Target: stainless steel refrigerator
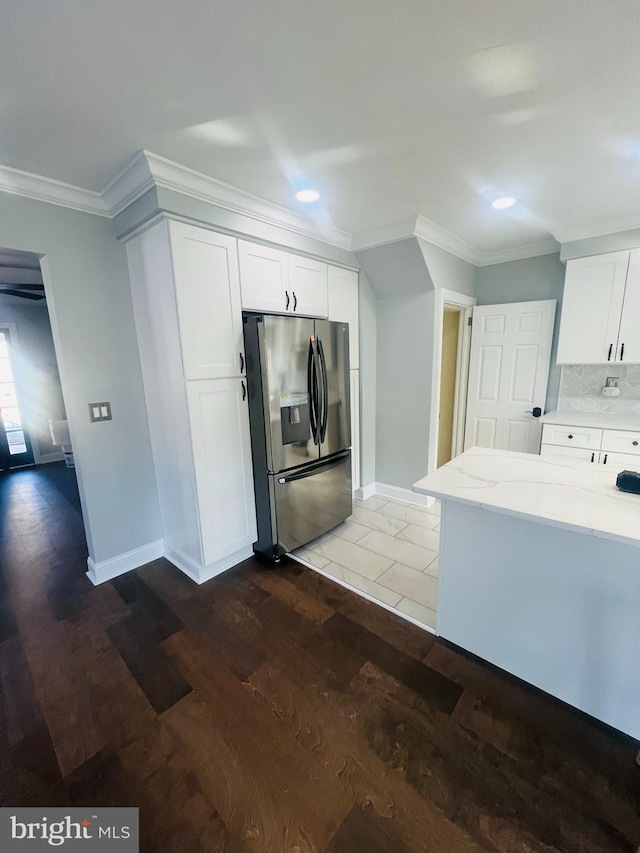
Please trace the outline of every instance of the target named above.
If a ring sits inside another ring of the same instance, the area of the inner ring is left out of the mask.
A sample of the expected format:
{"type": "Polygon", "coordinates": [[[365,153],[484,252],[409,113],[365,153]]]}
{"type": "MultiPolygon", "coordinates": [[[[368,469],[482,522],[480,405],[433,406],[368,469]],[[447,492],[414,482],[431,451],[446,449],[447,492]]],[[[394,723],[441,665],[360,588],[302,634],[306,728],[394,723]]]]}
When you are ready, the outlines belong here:
{"type": "Polygon", "coordinates": [[[327,532],[347,518],[352,512],[349,352],[348,324],[298,317],[246,314],[244,318],[244,330],[248,393],[258,529],[254,552],[274,560],[327,532]]]}

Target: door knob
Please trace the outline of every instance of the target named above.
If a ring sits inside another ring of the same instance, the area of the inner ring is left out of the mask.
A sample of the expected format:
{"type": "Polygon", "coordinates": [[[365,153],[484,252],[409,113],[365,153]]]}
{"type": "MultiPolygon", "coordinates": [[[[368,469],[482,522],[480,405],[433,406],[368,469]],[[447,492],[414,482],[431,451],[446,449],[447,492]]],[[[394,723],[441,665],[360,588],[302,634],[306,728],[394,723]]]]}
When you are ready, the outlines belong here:
{"type": "Polygon", "coordinates": [[[533,415],[533,417],[537,418],[541,416],[542,412],[542,411],[541,407],[535,407],[531,410],[529,410],[525,413],[529,413],[533,415]]]}

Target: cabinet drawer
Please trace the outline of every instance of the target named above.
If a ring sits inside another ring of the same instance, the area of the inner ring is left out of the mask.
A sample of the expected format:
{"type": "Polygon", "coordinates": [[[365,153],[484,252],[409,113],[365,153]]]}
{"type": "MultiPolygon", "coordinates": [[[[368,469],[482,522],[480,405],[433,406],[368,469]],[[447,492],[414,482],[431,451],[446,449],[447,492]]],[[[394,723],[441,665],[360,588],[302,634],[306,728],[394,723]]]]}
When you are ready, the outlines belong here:
{"type": "Polygon", "coordinates": [[[576,427],[569,425],[543,424],[542,442],[546,444],[561,445],[569,447],[575,447],[593,450],[600,450],[601,444],[603,429],[580,427],[576,427]]]}
{"type": "Polygon", "coordinates": [[[568,458],[577,459],[581,459],[587,462],[598,462],[599,451],[594,451],[577,447],[560,446],[542,443],[541,447],[540,456],[550,459],[564,459],[568,458]]]}
{"type": "Polygon", "coordinates": [[[617,453],[613,453],[606,451],[601,451],[600,456],[600,463],[612,468],[618,472],[626,470],[640,471],[640,455],[617,453]]]}
{"type": "Polygon", "coordinates": [[[608,451],[625,454],[640,455],[640,432],[617,430],[612,430],[604,429],[603,433],[601,446],[603,451],[608,451]]]}

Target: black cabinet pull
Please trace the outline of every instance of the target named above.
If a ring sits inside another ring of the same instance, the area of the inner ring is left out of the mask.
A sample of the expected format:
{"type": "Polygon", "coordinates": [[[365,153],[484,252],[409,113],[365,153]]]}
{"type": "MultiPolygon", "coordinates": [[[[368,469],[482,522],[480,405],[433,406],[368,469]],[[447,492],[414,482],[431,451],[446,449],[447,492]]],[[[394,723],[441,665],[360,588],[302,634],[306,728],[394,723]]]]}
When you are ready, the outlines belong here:
{"type": "Polygon", "coordinates": [[[244,381],[241,382],[242,390],[242,400],[245,401],[246,397],[246,387],[244,381]]]}
{"type": "Polygon", "coordinates": [[[607,361],[610,361],[611,359],[613,344],[610,344],[609,348],[608,353],[607,361]]]}
{"type": "Polygon", "coordinates": [[[240,368],[242,374],[244,371],[244,358],[242,352],[239,353],[240,361],[240,368]]]}
{"type": "Polygon", "coordinates": [[[603,464],[606,464],[607,462],[607,460],[608,454],[605,454],[604,457],[603,464]]]}
{"type": "Polygon", "coordinates": [[[625,344],[623,343],[622,342],[620,356],[620,361],[623,361],[624,350],[625,344]]]}
{"type": "Polygon", "coordinates": [[[638,441],[633,441],[632,444],[634,447],[637,446],[638,446],[638,441]]]}
{"type": "Polygon", "coordinates": [[[575,437],[571,434],[569,434],[568,437],[569,439],[573,439],[575,437]]]}
{"type": "Polygon", "coordinates": [[[288,291],[285,291],[286,299],[286,310],[288,310],[289,309],[290,299],[288,291]]]}
{"type": "Polygon", "coordinates": [[[294,301],[293,310],[296,311],[297,309],[297,298],[295,292],[292,292],[293,296],[293,303],[294,301]]]}
{"type": "Polygon", "coordinates": [[[595,454],[593,451],[591,457],[591,462],[593,463],[595,458],[595,454]]]}

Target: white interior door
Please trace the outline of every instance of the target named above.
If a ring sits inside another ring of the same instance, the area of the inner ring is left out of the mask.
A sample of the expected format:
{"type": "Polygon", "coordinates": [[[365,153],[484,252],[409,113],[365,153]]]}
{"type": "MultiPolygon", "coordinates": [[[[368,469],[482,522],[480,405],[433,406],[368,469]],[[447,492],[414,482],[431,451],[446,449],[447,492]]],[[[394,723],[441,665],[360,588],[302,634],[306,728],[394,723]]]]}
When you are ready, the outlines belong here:
{"type": "Polygon", "coordinates": [[[476,446],[532,453],[539,453],[541,436],[541,423],[531,413],[536,406],[544,410],[556,305],[555,300],[474,307],[473,315],[465,437],[465,449],[476,446]]]}

